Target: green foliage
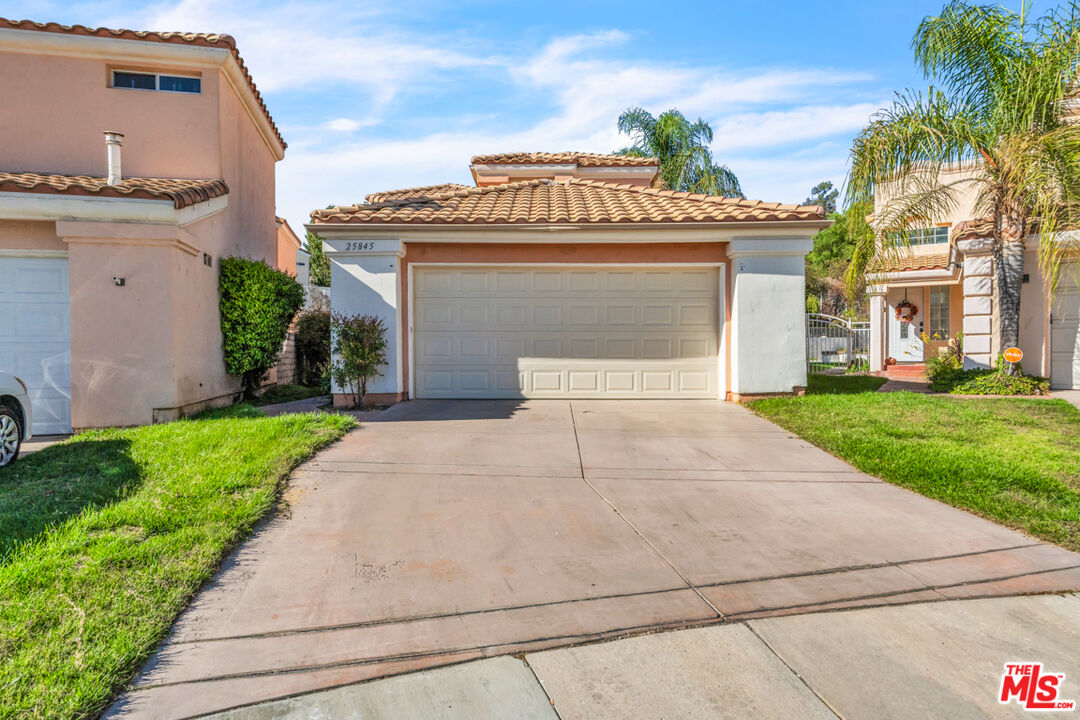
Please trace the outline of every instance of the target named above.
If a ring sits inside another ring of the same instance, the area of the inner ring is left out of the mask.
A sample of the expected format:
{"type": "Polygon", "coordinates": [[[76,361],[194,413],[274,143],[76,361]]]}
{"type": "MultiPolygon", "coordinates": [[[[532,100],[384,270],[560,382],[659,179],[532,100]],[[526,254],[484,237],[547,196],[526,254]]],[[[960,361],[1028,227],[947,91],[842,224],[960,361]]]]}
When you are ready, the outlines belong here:
{"type": "Polygon", "coordinates": [[[906,231],[949,216],[967,196],[976,195],[974,217],[992,216],[1000,343],[1007,347],[1018,342],[1024,241],[1033,231],[1040,234],[1039,265],[1052,294],[1062,261],[1078,243],[1056,235],[1058,229],[1080,225],[1080,130],[1067,99],[1075,93],[1080,55],[1080,7],[1071,2],[1034,21],[1001,5],[981,5],[955,0],[946,4],[938,15],[923,19],[912,42],[917,64],[932,84],[927,90],[901,92],[891,107],[876,114],[854,141],[848,188],[849,201],[870,204],[876,189],[886,190],[874,218],[878,242],[860,242],[850,278],[857,279],[876,255],[897,251],[896,244],[906,242],[906,231]],[[964,166],[966,173],[942,172],[964,166]]]}
{"type": "Polygon", "coordinates": [[[136,428],[91,431],[23,458],[0,475],[0,718],[97,718],[164,638],[174,620],[229,553],[273,505],[280,485],[296,465],[355,425],[350,417],[337,415],[297,414],[268,418],[246,404],[204,413],[199,418],[136,428]]]}
{"type": "Polygon", "coordinates": [[[1022,374],[1012,375],[1008,374],[1001,369],[972,369],[966,370],[941,363],[931,377],[931,369],[928,362],[927,375],[930,380],[930,388],[936,392],[944,392],[961,395],[1044,395],[1049,393],[1049,379],[1022,374]]]}
{"type": "Polygon", "coordinates": [[[297,325],[296,343],[301,365],[301,384],[309,386],[319,385],[329,366],[331,341],[331,315],[329,311],[315,310],[303,312],[300,316],[297,325]]]}
{"type": "Polygon", "coordinates": [[[330,367],[335,384],[356,396],[359,406],[363,406],[368,382],[380,374],[380,368],[386,364],[387,330],[385,323],[379,318],[371,315],[352,315],[334,314],[331,319],[333,335],[333,358],[330,367]]]}
{"type": "Polygon", "coordinates": [[[660,163],[659,179],[666,189],[740,198],[744,197],[737,177],[727,166],[715,164],[709,145],[713,139],[713,131],[710,125],[700,118],[692,124],[678,109],[671,109],[656,117],[640,107],[631,107],[618,117],[618,130],[630,136],[633,144],[621,150],[618,154],[657,157],[660,163]]]}
{"type": "Polygon", "coordinates": [[[309,231],[304,238],[304,249],[309,255],[309,277],[311,284],[322,287],[330,287],[331,283],[330,261],[323,248],[321,237],[309,231]]]}
{"type": "MultiPolygon", "coordinates": [[[[925,361],[925,375],[932,385],[936,380],[943,381],[947,377],[951,377],[955,372],[963,369],[963,333],[958,332],[955,337],[951,338],[945,347],[940,348],[936,356],[931,357],[925,361]]],[[[922,333],[922,339],[925,344],[933,341],[926,333],[922,333]]]]}
{"type": "Polygon", "coordinates": [[[823,207],[827,213],[835,213],[837,209],[837,201],[839,194],[839,190],[835,189],[832,181],[823,181],[814,186],[809,195],[803,204],[808,205],[818,205],[823,207]]]}
{"type": "Polygon", "coordinates": [[[272,268],[266,262],[234,257],[221,259],[221,272],[219,281],[221,326],[226,368],[229,374],[242,377],[244,392],[249,395],[260,383],[277,359],[293,318],[304,302],[304,290],[298,282],[285,272],[272,268]]]}
{"type": "Polygon", "coordinates": [[[820,313],[820,300],[816,294],[810,294],[808,288],[808,293],[806,299],[806,313],[820,313]]]}

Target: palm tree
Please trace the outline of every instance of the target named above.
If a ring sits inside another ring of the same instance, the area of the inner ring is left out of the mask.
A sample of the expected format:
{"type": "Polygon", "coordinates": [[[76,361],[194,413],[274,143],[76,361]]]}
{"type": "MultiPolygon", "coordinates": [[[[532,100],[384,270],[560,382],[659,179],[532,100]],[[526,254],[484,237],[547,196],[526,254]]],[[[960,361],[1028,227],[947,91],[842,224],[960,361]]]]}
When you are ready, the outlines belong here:
{"type": "Polygon", "coordinates": [[[874,232],[859,244],[847,278],[853,288],[873,255],[906,243],[907,229],[928,223],[955,208],[962,192],[976,192],[976,214],[993,219],[993,254],[999,311],[998,339],[1002,348],[1019,344],[1020,292],[1024,269],[1024,242],[1036,230],[1040,235],[1039,261],[1049,294],[1056,288],[1060,266],[1069,244],[1056,231],[1077,225],[1080,216],[1080,131],[1068,99],[1075,90],[1080,59],[1080,24],[1075,3],[1030,22],[1023,7],[1019,14],[997,6],[979,6],[956,0],[946,4],[939,16],[924,18],[911,42],[918,65],[932,84],[925,94],[909,90],[899,95],[891,108],[879,112],[854,141],[847,193],[849,201],[871,203],[876,190],[881,201],[873,220],[874,232]],[[943,175],[943,170],[967,170],[943,175]]]}
{"type": "Polygon", "coordinates": [[[744,197],[738,179],[728,167],[715,163],[708,145],[713,140],[713,132],[709,124],[700,118],[691,124],[678,109],[671,109],[657,117],[639,107],[631,107],[618,117],[618,129],[631,137],[633,144],[617,152],[626,155],[657,157],[660,162],[659,179],[667,189],[731,197],[744,197]]]}

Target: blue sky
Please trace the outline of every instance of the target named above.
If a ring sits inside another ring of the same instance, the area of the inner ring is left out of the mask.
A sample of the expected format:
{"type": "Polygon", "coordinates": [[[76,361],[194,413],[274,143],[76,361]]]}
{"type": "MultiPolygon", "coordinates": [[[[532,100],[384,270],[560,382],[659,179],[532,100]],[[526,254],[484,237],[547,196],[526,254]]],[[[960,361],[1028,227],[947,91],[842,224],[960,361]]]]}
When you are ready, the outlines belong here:
{"type": "Polygon", "coordinates": [[[471,183],[467,165],[472,154],[519,150],[608,152],[627,144],[614,127],[620,110],[637,104],[657,113],[674,106],[710,122],[715,130],[714,155],[738,174],[748,198],[798,203],[820,179],[842,184],[850,141],[874,111],[890,102],[894,90],[926,84],[913,65],[909,42],[920,19],[941,9],[941,1],[727,2],[696,3],[632,2],[506,2],[399,0],[388,2],[224,2],[220,0],[146,1],[102,0],[95,2],[4,2],[0,16],[143,29],[232,33],[290,148],[278,169],[278,209],[298,231],[312,208],[359,201],[370,191],[451,181],[471,183]]]}

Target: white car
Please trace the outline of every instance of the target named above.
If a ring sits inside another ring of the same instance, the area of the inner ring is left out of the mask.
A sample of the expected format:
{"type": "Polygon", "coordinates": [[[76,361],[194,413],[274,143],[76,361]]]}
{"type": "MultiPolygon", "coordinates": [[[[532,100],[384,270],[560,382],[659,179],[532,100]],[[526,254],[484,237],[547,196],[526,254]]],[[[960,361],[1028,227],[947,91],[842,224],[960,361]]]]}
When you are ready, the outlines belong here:
{"type": "Polygon", "coordinates": [[[32,420],[31,407],[26,386],[19,378],[9,373],[0,371],[0,468],[13,463],[18,456],[22,442],[31,437],[30,429],[32,420]]]}

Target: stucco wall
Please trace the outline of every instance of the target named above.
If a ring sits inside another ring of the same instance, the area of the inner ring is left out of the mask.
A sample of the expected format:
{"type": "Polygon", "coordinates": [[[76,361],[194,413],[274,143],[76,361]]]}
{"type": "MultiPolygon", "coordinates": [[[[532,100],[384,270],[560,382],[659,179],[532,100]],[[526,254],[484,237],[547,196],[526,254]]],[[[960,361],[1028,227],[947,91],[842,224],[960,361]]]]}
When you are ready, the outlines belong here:
{"type": "MultiPolygon", "coordinates": [[[[19,98],[19,102],[0,102],[0,129],[3,133],[3,169],[10,171],[32,171],[105,176],[106,158],[103,130],[124,132],[123,169],[126,176],[213,178],[220,177],[220,131],[217,117],[219,92],[222,81],[217,71],[202,71],[202,94],[155,92],[109,87],[112,68],[138,70],[168,70],[152,66],[112,65],[98,59],[0,52],[0,98],[19,98]]],[[[183,70],[188,76],[199,71],[183,70]]]]}
{"type": "Polygon", "coordinates": [[[24,221],[4,220],[0,219],[0,249],[6,250],[11,249],[23,250],[27,249],[57,251],[67,251],[67,245],[56,235],[54,222],[48,221],[24,221]]]}
{"type": "MultiPolygon", "coordinates": [[[[103,176],[107,170],[103,130],[124,132],[122,159],[124,176],[223,178],[230,189],[224,211],[185,227],[126,223],[20,222],[0,221],[0,249],[69,250],[72,337],[73,425],[79,427],[151,423],[154,409],[190,406],[233,393],[239,383],[224,372],[217,287],[220,258],[232,255],[278,263],[274,155],[221,70],[201,70],[202,92],[198,95],[108,88],[111,65],[102,60],[0,52],[0,97],[20,97],[20,103],[0,103],[0,131],[4,132],[3,169],[103,176]],[[125,277],[125,287],[115,287],[112,277],[125,277]],[[210,256],[213,265],[204,265],[203,254],[210,256]]],[[[124,69],[193,72],[179,68],[123,65],[124,69]]]]}

